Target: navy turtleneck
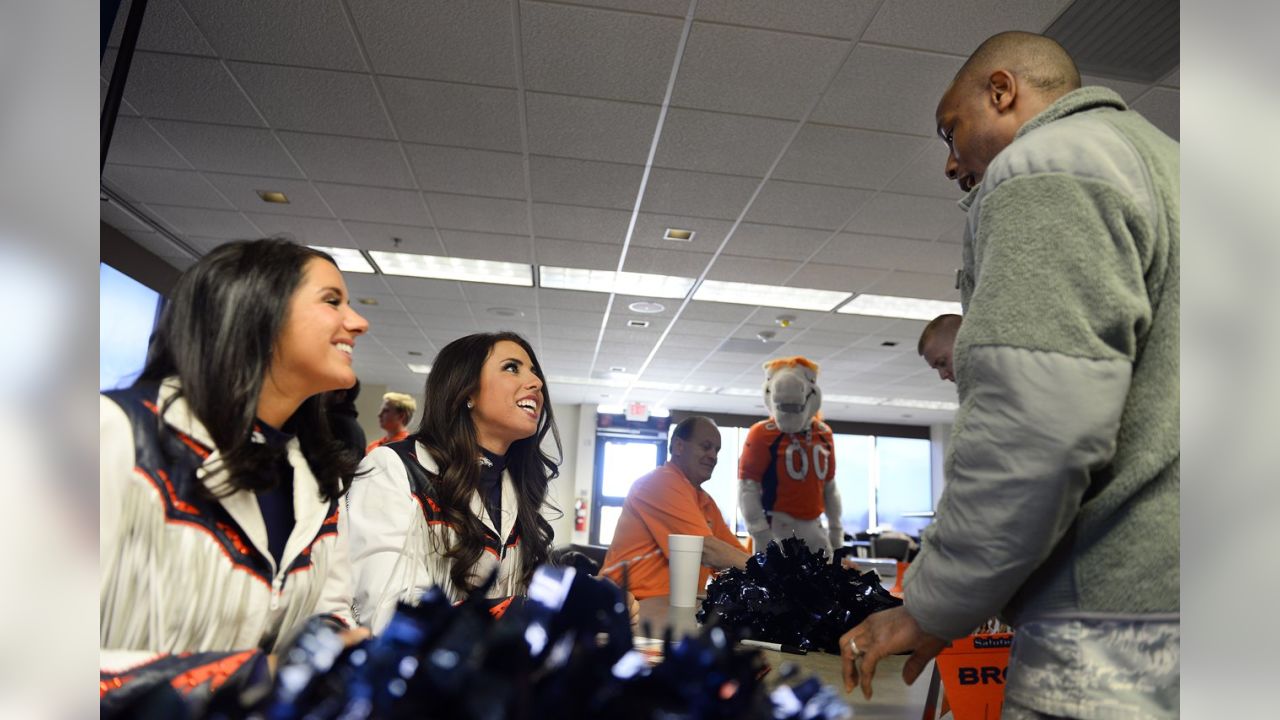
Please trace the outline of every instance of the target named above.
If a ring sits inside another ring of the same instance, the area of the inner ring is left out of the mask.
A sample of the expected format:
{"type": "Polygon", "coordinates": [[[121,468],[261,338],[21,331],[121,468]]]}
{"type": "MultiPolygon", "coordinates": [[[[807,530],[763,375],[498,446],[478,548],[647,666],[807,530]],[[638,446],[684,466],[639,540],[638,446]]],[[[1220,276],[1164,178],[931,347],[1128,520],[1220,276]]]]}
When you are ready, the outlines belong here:
{"type": "MultiPolygon", "coordinates": [[[[502,475],[508,461],[505,456],[492,453],[481,447],[482,457],[480,463],[479,491],[493,526],[500,534],[501,528],[502,475]]],[[[500,538],[504,543],[506,538],[500,538]]]]}
{"type": "MultiPolygon", "coordinates": [[[[293,470],[285,453],[269,467],[260,472],[275,476],[271,489],[255,492],[267,532],[268,548],[278,567],[282,561],[284,550],[296,520],[293,505],[293,470]]],[[[254,426],[255,433],[254,441],[265,443],[271,447],[283,449],[294,438],[293,434],[275,428],[263,421],[256,420],[254,426]]]]}

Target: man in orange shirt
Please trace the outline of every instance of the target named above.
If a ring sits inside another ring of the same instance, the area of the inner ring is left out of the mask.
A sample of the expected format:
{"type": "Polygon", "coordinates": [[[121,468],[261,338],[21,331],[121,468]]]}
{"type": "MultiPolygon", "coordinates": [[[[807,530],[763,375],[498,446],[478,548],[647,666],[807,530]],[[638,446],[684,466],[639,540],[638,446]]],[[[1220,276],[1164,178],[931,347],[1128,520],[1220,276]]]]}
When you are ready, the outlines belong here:
{"type": "Polygon", "coordinates": [[[386,436],[369,444],[366,450],[366,455],[377,447],[408,438],[408,426],[416,409],[416,403],[412,396],[404,393],[394,392],[388,392],[383,395],[383,405],[378,414],[379,426],[386,432],[386,436]]]}
{"type": "Polygon", "coordinates": [[[704,537],[699,588],[704,588],[711,571],[744,566],[749,556],[726,524],[713,498],[699,487],[711,477],[721,445],[720,433],[714,422],[707,417],[695,416],[683,420],[674,430],[668,462],[636,481],[628,492],[612,543],[605,557],[601,574],[621,584],[623,564],[628,565],[629,589],[638,600],[670,594],[668,534],[700,535],[704,537]]]}

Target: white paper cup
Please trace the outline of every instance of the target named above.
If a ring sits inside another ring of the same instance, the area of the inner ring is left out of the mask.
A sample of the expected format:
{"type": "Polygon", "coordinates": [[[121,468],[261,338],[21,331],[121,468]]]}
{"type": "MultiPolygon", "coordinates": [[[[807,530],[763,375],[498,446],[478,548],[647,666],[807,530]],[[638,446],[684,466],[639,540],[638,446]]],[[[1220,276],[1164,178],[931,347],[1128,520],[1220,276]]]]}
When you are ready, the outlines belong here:
{"type": "Polygon", "coordinates": [[[701,557],[704,537],[695,535],[669,534],[669,552],[670,588],[669,604],[674,607],[690,608],[695,606],[701,567],[701,557]]]}

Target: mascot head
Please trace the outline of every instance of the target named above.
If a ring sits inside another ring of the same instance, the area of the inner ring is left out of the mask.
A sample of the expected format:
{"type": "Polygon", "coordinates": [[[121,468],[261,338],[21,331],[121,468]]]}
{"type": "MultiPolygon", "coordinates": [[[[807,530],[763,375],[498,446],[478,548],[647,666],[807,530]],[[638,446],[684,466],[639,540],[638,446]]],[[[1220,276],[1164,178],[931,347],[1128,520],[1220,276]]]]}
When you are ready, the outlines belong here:
{"type": "Polygon", "coordinates": [[[781,432],[794,433],[808,430],[812,419],[817,415],[821,406],[821,391],[817,384],[818,365],[807,358],[798,356],[771,360],[763,364],[766,375],[764,386],[765,405],[781,432]]]}

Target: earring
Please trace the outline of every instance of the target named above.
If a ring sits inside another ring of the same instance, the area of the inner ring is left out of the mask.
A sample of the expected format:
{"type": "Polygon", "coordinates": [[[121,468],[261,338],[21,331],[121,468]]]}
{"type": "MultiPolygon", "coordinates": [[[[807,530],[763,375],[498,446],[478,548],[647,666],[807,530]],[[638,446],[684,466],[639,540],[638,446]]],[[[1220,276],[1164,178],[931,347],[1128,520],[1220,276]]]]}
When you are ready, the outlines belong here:
{"type": "Polygon", "coordinates": [[[467,410],[468,409],[472,409],[474,406],[473,402],[469,399],[466,403],[467,410]]]}

